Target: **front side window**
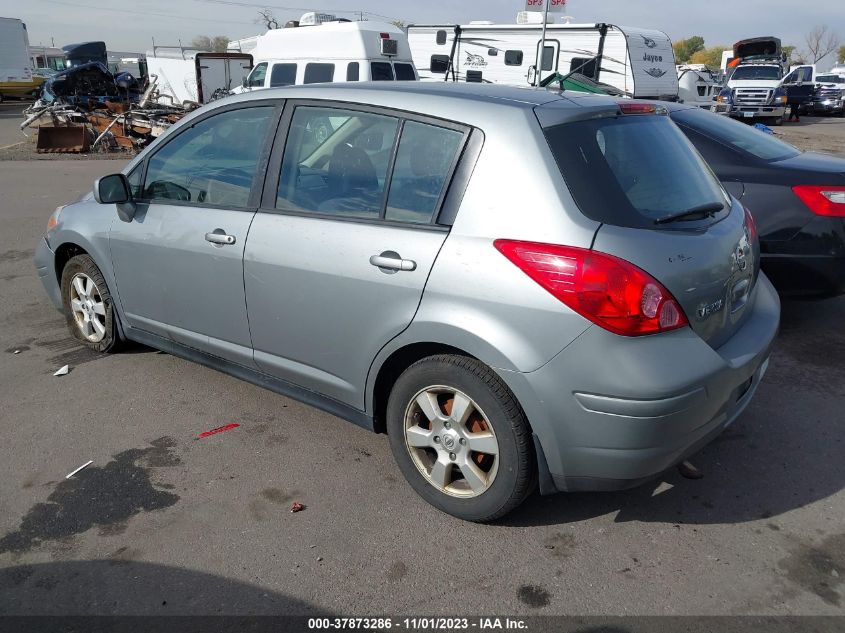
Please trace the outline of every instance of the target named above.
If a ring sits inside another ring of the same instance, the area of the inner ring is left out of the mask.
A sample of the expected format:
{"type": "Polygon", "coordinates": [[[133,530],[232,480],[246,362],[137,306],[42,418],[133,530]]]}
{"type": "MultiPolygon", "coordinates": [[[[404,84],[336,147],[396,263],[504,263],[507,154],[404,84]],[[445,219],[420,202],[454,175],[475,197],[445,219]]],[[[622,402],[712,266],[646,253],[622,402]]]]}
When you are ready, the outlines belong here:
{"type": "Polygon", "coordinates": [[[429,223],[443,194],[463,138],[462,132],[416,122],[408,121],[403,128],[390,187],[385,219],[415,223],[429,223]]]}
{"type": "Polygon", "coordinates": [[[248,205],[252,186],[273,109],[270,105],[227,111],[200,121],[178,135],[156,152],[149,160],[142,198],[151,201],[175,201],[243,208],[248,205]]]}
{"type": "Polygon", "coordinates": [[[371,62],[371,77],[373,81],[393,81],[394,79],[393,66],[388,62],[371,62]]]}
{"type": "Polygon", "coordinates": [[[143,162],[141,162],[126,176],[129,183],[130,191],[133,199],[139,199],[142,193],[141,189],[143,170],[143,162]]]}
{"type": "Polygon", "coordinates": [[[708,166],[683,134],[666,115],[620,115],[554,125],[544,129],[547,140],[560,170],[580,210],[591,219],[612,225],[639,228],[655,228],[655,220],[702,205],[720,203],[727,209],[731,205],[722,187],[708,166]]]}
{"type": "Polygon", "coordinates": [[[416,80],[416,76],[413,65],[405,63],[396,63],[394,64],[396,79],[398,81],[412,81],[416,80]]]}
{"type": "Polygon", "coordinates": [[[304,84],[319,83],[329,83],[333,81],[334,71],[334,64],[320,63],[310,63],[306,65],[305,71],[304,84]]]}
{"type": "Polygon", "coordinates": [[[270,85],[272,87],[280,87],[284,86],[295,85],[296,81],[297,68],[297,64],[290,63],[274,64],[271,74],[270,85]]]}
{"type": "Polygon", "coordinates": [[[379,218],[383,207],[390,156],[395,145],[399,122],[397,118],[342,109],[311,107],[298,107],[293,116],[283,158],[277,197],[277,209],[362,218],[379,218]]]}
{"type": "Polygon", "coordinates": [[[247,83],[248,87],[253,88],[263,88],[268,65],[265,61],[264,63],[257,64],[250,74],[247,83]]]}
{"type": "Polygon", "coordinates": [[[726,117],[716,115],[696,109],[682,110],[672,113],[672,118],[679,124],[698,132],[707,137],[712,138],[728,146],[745,152],[765,161],[776,161],[796,156],[800,153],[796,148],[782,141],[771,134],[767,134],[745,124],[726,117]]]}

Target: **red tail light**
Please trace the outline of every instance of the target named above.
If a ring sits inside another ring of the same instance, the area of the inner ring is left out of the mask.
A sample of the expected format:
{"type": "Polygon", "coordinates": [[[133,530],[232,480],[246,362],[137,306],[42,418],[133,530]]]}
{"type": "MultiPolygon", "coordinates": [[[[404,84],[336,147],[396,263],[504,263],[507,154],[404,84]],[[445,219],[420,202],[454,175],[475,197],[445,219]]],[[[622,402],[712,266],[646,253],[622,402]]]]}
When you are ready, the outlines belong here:
{"type": "Polygon", "coordinates": [[[841,186],[826,186],[800,185],[792,187],[793,191],[812,212],[818,215],[836,217],[845,217],[845,187],[841,186]]]}
{"type": "Polygon", "coordinates": [[[506,240],[495,240],[495,247],[526,274],[555,297],[576,312],[605,329],[624,336],[637,336],[677,329],[689,324],[682,309],[668,290],[646,272],[626,261],[609,255],[585,249],[540,243],[506,240]]]}
{"type": "Polygon", "coordinates": [[[744,207],[745,217],[745,224],[747,229],[748,235],[748,241],[753,244],[758,236],[758,231],[757,227],[756,222],[751,213],[748,209],[744,207]]]}
{"type": "Polygon", "coordinates": [[[626,101],[620,101],[618,104],[620,111],[624,114],[654,114],[657,112],[657,108],[654,104],[626,101]]]}

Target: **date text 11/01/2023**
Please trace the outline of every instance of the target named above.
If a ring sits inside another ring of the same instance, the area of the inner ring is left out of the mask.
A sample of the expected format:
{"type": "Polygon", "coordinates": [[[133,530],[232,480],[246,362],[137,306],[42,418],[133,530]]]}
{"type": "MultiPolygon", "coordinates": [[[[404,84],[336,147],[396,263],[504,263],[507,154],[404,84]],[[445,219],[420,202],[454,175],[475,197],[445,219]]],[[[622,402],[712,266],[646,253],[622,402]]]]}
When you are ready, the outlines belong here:
{"type": "Polygon", "coordinates": [[[433,630],[442,631],[471,630],[528,630],[526,621],[518,618],[484,617],[473,618],[423,617],[399,618],[380,617],[374,618],[361,617],[355,618],[338,618],[308,618],[308,630],[373,630],[377,631],[396,629],[400,630],[425,631],[433,630]]]}

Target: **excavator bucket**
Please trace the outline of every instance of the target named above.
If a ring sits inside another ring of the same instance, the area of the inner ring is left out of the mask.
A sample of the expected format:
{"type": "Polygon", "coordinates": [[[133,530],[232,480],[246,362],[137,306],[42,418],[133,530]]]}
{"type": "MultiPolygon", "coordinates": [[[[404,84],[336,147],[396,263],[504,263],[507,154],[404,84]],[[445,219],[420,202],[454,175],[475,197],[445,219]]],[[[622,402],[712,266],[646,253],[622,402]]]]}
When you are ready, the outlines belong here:
{"type": "Polygon", "coordinates": [[[86,126],[40,126],[38,132],[36,151],[40,153],[79,153],[88,151],[90,147],[90,137],[86,126]]]}

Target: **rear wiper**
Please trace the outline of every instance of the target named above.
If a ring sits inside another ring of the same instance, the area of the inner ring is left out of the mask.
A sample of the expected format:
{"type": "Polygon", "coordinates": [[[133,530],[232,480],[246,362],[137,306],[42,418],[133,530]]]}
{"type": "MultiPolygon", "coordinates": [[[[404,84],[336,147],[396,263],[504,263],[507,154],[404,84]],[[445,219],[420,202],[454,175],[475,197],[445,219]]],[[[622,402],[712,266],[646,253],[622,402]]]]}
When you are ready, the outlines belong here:
{"type": "Polygon", "coordinates": [[[665,224],[677,221],[701,219],[712,217],[718,212],[724,209],[724,203],[712,202],[693,207],[684,211],[660,218],[654,220],[654,223],[658,225],[665,224]]]}

